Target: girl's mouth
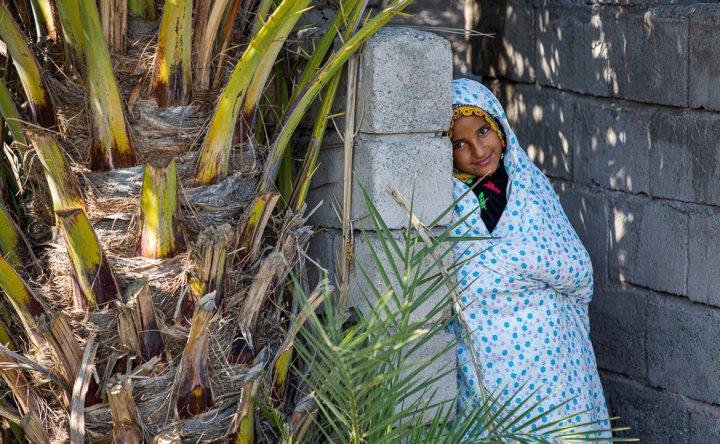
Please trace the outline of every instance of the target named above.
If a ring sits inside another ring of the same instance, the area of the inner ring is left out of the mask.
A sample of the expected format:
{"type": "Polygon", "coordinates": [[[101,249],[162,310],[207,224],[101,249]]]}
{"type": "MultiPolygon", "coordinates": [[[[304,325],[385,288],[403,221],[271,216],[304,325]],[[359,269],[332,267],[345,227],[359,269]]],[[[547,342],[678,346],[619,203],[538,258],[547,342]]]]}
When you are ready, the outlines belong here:
{"type": "Polygon", "coordinates": [[[472,162],[473,165],[480,166],[484,166],[490,163],[491,157],[492,159],[492,154],[491,154],[486,157],[475,162],[472,162]]]}

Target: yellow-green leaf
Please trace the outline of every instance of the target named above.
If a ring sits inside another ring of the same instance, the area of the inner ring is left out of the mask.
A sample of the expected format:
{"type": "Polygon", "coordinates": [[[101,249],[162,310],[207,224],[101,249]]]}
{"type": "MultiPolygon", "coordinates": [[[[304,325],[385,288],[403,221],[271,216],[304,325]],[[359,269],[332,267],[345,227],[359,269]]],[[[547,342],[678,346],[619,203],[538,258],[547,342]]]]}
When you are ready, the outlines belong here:
{"type": "Polygon", "coordinates": [[[308,4],[310,0],[283,0],[252,40],[244,52],[218,102],[204,142],[195,172],[195,184],[210,184],[224,179],[228,175],[229,159],[235,126],[248,89],[252,85],[253,91],[249,96],[254,97],[256,90],[262,87],[267,79],[267,74],[274,63],[280,47],[308,4]]]}

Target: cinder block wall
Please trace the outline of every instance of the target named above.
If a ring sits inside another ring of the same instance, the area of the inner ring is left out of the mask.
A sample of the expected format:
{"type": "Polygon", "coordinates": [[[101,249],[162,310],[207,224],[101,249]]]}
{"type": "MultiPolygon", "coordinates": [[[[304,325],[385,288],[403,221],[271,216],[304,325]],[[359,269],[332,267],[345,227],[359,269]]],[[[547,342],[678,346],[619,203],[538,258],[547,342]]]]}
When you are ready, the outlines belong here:
{"type": "Polygon", "coordinates": [[[568,214],[592,256],[597,286],[591,308],[591,333],[611,413],[622,417],[619,423],[634,429],[618,436],[634,436],[651,443],[720,443],[720,167],[720,4],[698,4],[692,1],[640,0],[600,1],[484,0],[477,2],[475,29],[496,34],[496,38],[484,38],[472,41],[472,70],[501,95],[523,146],[553,182],[568,214]]]}
{"type": "MultiPolygon", "coordinates": [[[[447,129],[451,113],[452,52],[448,41],[434,34],[411,29],[394,27],[382,30],[367,43],[361,54],[357,94],[358,100],[356,119],[359,132],[354,140],[353,178],[363,185],[388,227],[401,239],[402,231],[408,224],[408,218],[386,191],[386,186],[396,186],[409,199],[414,195],[414,210],[423,221],[428,223],[439,217],[452,203],[452,158],[450,142],[441,133],[447,129]]],[[[310,244],[308,255],[329,271],[331,281],[335,278],[336,267],[343,245],[339,208],[333,208],[343,200],[343,145],[337,135],[330,134],[319,155],[320,166],[313,179],[308,199],[309,209],[323,202],[309,221],[319,229],[310,244]]],[[[365,282],[359,269],[360,265],[375,284],[381,287],[383,279],[370,251],[383,251],[377,236],[368,220],[362,192],[357,185],[353,185],[351,218],[354,222],[354,264],[351,275],[349,301],[361,310],[367,310],[365,282]],[[365,228],[367,237],[360,233],[360,228],[365,228]]],[[[423,363],[430,357],[445,350],[443,358],[425,368],[422,374],[430,378],[447,372],[434,386],[434,400],[455,398],[457,392],[454,350],[446,350],[453,340],[451,334],[443,332],[415,355],[416,363],[423,363]]],[[[441,291],[426,304],[430,307],[446,295],[441,291]]],[[[342,97],[336,105],[340,111],[346,108],[342,97]]],[[[448,224],[451,216],[447,215],[439,223],[448,224]]]]}

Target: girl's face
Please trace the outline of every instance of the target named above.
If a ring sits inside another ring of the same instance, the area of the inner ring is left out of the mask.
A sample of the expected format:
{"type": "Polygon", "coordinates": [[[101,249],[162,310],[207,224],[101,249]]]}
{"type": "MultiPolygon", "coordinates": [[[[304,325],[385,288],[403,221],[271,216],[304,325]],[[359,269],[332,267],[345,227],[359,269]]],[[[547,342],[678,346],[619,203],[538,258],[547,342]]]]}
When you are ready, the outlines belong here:
{"type": "Polygon", "coordinates": [[[452,131],[453,160],[455,168],[463,172],[479,177],[489,176],[497,170],[503,149],[502,142],[497,134],[483,118],[473,115],[468,116],[462,116],[455,121],[452,131]]]}

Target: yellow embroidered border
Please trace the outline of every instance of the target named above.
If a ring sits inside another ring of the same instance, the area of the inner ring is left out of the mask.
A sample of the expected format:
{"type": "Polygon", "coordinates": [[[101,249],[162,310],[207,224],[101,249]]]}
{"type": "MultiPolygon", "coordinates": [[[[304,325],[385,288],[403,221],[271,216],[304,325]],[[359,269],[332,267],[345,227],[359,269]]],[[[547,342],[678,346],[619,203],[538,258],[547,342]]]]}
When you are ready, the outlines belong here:
{"type": "Polygon", "coordinates": [[[486,112],[479,108],[474,106],[464,105],[465,106],[460,106],[453,109],[453,116],[450,124],[450,128],[446,133],[447,137],[452,137],[452,129],[454,126],[456,120],[463,116],[469,116],[474,115],[483,118],[497,135],[505,148],[506,144],[502,132],[496,123],[486,112]]]}
{"type": "Polygon", "coordinates": [[[457,171],[454,171],[452,176],[464,183],[466,183],[470,180],[476,178],[477,176],[470,174],[457,171]]]}

